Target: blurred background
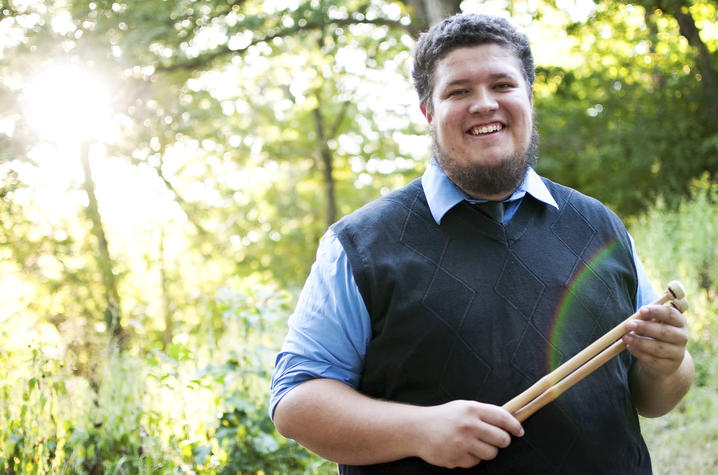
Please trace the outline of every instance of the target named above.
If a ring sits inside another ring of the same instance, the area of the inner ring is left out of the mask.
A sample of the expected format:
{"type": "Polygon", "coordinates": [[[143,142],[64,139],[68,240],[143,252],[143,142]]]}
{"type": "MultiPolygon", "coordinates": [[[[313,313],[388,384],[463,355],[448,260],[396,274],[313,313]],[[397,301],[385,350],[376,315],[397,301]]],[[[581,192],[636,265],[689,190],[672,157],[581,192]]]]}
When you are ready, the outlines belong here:
{"type": "Polygon", "coordinates": [[[286,331],[286,324],[326,227],[355,208],[421,175],[430,153],[427,129],[409,79],[411,50],[419,33],[445,16],[461,11],[505,15],[530,36],[537,65],[534,101],[541,138],[538,172],[604,201],[627,222],[654,286],[661,291],[671,279],[683,281],[690,299],[691,349],[697,364],[697,381],[686,399],[668,417],[641,421],[657,473],[715,473],[718,469],[718,364],[715,337],[718,326],[718,11],[717,0],[578,0],[400,1],[378,0],[180,0],[77,1],[0,0],[0,472],[18,473],[333,473],[336,467],[277,435],[266,412],[272,362],[286,331]]]}

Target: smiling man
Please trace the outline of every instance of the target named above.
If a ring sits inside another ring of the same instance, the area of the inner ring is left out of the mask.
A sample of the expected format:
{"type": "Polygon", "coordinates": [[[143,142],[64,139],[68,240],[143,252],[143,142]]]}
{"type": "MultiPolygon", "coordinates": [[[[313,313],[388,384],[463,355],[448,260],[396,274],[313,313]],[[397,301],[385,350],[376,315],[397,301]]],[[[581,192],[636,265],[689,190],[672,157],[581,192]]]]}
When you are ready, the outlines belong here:
{"type": "Polygon", "coordinates": [[[434,158],[452,182],[473,197],[500,201],[508,197],[520,184],[528,166],[535,162],[536,134],[532,118],[532,93],[518,58],[509,50],[498,44],[485,44],[473,47],[461,47],[452,51],[436,65],[434,86],[431,98],[421,109],[429,123],[434,146],[434,158]]]}
{"type": "Polygon", "coordinates": [[[413,80],[433,139],[433,156],[423,177],[343,218],[327,231],[290,323],[289,332],[275,365],[270,411],[278,431],[320,455],[338,463],[342,474],[384,473],[397,474],[443,473],[455,469],[469,473],[651,473],[650,458],[640,433],[637,415],[657,416],[666,413],[685,395],[693,380],[693,362],[687,351],[686,319],[673,307],[646,305],[656,297],[634,252],[632,241],[619,219],[599,202],[542,177],[534,171],[538,139],[533,117],[534,64],[527,38],[502,19],[480,15],[460,15],[446,19],[421,37],[414,52],[413,80]],[[550,371],[553,362],[565,361],[640,307],[641,316],[624,339],[629,349],[521,424],[500,406],[550,371]]]}

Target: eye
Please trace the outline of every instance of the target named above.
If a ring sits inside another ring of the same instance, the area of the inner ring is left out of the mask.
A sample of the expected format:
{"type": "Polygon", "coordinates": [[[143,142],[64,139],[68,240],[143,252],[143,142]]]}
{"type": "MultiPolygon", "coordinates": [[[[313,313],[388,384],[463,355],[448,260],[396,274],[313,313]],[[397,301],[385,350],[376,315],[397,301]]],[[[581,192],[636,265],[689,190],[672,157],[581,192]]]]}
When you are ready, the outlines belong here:
{"type": "Polygon", "coordinates": [[[454,90],[450,90],[447,94],[447,97],[453,97],[460,96],[464,95],[468,93],[468,89],[452,89],[454,90]]]}

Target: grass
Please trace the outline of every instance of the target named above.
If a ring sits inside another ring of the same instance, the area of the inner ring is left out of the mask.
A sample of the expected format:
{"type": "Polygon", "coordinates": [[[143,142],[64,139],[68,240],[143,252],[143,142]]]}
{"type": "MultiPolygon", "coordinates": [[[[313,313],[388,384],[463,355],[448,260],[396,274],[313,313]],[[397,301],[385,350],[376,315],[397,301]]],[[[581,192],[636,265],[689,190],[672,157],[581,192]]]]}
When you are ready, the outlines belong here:
{"type": "Polygon", "coordinates": [[[642,430],[651,455],[655,475],[693,475],[718,473],[718,392],[715,387],[702,386],[693,388],[674,410],[661,418],[651,419],[641,418],[642,430]]]}

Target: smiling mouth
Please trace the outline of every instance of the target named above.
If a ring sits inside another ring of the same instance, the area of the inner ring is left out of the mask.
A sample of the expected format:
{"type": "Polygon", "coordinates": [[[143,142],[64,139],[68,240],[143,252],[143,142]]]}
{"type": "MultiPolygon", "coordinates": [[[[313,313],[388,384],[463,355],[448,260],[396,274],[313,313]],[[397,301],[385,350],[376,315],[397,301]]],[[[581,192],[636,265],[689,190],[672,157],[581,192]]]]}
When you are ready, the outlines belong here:
{"type": "Polygon", "coordinates": [[[504,128],[503,124],[497,123],[492,124],[473,127],[466,132],[471,135],[478,136],[485,135],[500,131],[504,128]]]}

